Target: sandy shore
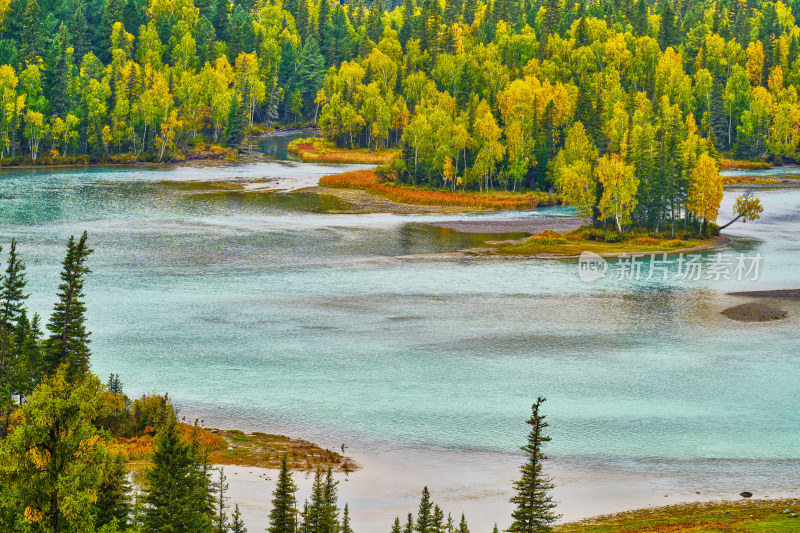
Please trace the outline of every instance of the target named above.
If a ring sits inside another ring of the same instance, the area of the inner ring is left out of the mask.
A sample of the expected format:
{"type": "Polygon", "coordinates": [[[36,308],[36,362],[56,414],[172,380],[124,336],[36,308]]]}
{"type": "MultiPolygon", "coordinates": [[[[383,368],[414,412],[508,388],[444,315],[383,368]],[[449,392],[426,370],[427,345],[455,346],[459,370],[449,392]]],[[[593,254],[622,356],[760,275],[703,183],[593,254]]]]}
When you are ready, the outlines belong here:
{"type": "MultiPolygon", "coordinates": [[[[348,502],[355,530],[359,533],[379,533],[388,531],[395,516],[403,517],[416,510],[422,486],[427,485],[435,502],[456,518],[465,513],[472,531],[489,533],[496,521],[501,528],[507,527],[511,511],[512,481],[517,478],[521,456],[492,452],[436,450],[413,448],[389,450],[381,452],[360,450],[355,443],[353,455],[365,468],[349,475],[337,474],[341,506],[348,502]]],[[[546,470],[554,477],[556,487],[553,494],[564,522],[628,510],[682,503],[740,499],[738,492],[749,489],[758,498],[794,497],[800,489],[800,481],[793,487],[773,485],[771,480],[748,480],[745,485],[728,480],[708,480],[699,475],[678,476],[673,472],[654,472],[647,474],[609,469],[602,472],[557,460],[550,460],[546,470]]],[[[249,531],[262,531],[267,525],[269,506],[276,479],[276,471],[249,467],[225,467],[232,503],[238,503],[249,531]]],[[[298,499],[301,503],[309,496],[313,475],[299,472],[293,476],[299,487],[298,499]]]]}

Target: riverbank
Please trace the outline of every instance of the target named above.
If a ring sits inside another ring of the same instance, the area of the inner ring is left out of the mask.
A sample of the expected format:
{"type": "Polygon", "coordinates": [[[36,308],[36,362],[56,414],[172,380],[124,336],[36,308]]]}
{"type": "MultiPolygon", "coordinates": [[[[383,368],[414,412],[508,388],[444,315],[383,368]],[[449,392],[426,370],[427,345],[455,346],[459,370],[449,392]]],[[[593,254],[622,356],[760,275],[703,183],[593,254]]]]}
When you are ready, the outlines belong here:
{"type": "Polygon", "coordinates": [[[795,517],[800,510],[800,499],[778,499],[776,500],[746,500],[734,502],[718,502],[683,504],[651,509],[641,509],[612,515],[602,516],[579,522],[562,525],[556,528],[557,533],[606,533],[611,531],[727,531],[785,533],[792,533],[800,531],[800,518],[795,517]]]}
{"type": "MultiPolygon", "coordinates": [[[[349,474],[337,473],[333,476],[339,483],[339,503],[348,503],[355,531],[388,531],[394,517],[416,512],[422,487],[427,485],[433,499],[447,512],[457,518],[464,513],[472,531],[491,531],[494,524],[504,527],[508,525],[513,507],[508,501],[514,494],[512,482],[519,477],[519,465],[523,459],[519,454],[482,451],[426,449],[406,446],[382,448],[351,442],[363,470],[349,474]]],[[[558,504],[557,512],[563,515],[559,529],[571,533],[626,530],[629,524],[632,531],[651,530],[633,526],[659,523],[679,523],[682,511],[686,521],[702,532],[703,516],[693,511],[707,506],[732,510],[767,504],[762,498],[790,498],[797,494],[788,486],[770,485],[774,480],[711,480],[704,476],[681,470],[680,464],[670,471],[641,473],[628,466],[610,465],[601,471],[587,467],[571,458],[555,458],[547,461],[546,472],[554,478],[553,497],[558,504]],[[755,499],[743,501],[739,493],[743,490],[754,491],[755,499]],[[678,504],[667,508],[661,507],[671,503],[678,504]]],[[[248,529],[259,531],[266,529],[269,503],[276,479],[275,470],[246,467],[224,467],[230,487],[231,504],[238,503],[248,529]]],[[[299,489],[297,497],[300,502],[309,497],[313,476],[309,473],[294,473],[294,479],[299,489]]]]}
{"type": "Polygon", "coordinates": [[[401,153],[399,149],[384,149],[380,150],[347,148],[340,148],[331,142],[321,138],[312,137],[296,139],[289,143],[288,148],[289,152],[305,162],[345,163],[350,164],[388,164],[401,153]]]}
{"type": "Polygon", "coordinates": [[[381,180],[373,170],[359,170],[323,176],[319,181],[319,188],[308,192],[326,193],[348,200],[352,200],[354,212],[368,212],[371,208],[376,207],[375,211],[398,213],[411,212],[408,206],[420,206],[424,212],[453,212],[532,209],[541,206],[556,205],[557,201],[553,195],[543,192],[533,192],[517,193],[505,191],[478,192],[470,191],[453,191],[407,186],[381,180]],[[336,191],[359,191],[364,194],[355,195],[336,191]]]}
{"type": "MultiPolygon", "coordinates": [[[[689,237],[677,238],[647,235],[643,236],[616,236],[611,241],[600,238],[593,238],[595,230],[582,225],[579,218],[572,222],[557,220],[539,221],[539,227],[553,226],[556,230],[548,228],[521,241],[508,241],[489,243],[490,246],[465,250],[462,252],[471,254],[517,256],[540,258],[577,258],[584,252],[592,252],[602,257],[617,257],[627,254],[650,253],[692,253],[709,250],[723,246],[731,242],[727,237],[719,236],[708,238],[689,237]],[[573,224],[580,227],[570,229],[573,224]]],[[[512,232],[514,228],[520,229],[536,228],[537,224],[529,224],[524,221],[510,221],[503,226],[512,232]]]]}

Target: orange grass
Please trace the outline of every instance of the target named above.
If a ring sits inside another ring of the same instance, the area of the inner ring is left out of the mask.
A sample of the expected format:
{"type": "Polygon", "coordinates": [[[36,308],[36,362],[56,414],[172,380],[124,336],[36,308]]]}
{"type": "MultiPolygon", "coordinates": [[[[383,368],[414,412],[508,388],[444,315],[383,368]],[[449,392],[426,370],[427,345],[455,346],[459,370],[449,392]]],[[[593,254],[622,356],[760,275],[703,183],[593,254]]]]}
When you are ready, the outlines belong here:
{"type": "Polygon", "coordinates": [[[385,164],[390,162],[399,154],[399,150],[346,149],[337,147],[332,143],[323,139],[314,138],[298,139],[291,142],[288,147],[289,152],[296,155],[306,162],[348,163],[353,164],[385,164]]]}
{"type": "Polygon", "coordinates": [[[759,184],[757,183],[768,184],[780,183],[784,180],[769,178],[763,178],[752,176],[722,176],[722,184],[724,185],[728,184],[747,183],[752,183],[759,184]]]}
{"type": "MultiPolygon", "coordinates": [[[[143,436],[128,438],[118,438],[114,439],[107,444],[107,448],[110,453],[129,461],[148,459],[153,451],[154,436],[148,434],[143,436]]],[[[222,437],[206,429],[198,427],[196,428],[197,436],[197,441],[199,445],[209,451],[214,451],[227,448],[227,443],[222,437]]],[[[195,427],[189,424],[181,423],[179,426],[182,437],[187,444],[191,444],[195,427]]]]}
{"type": "Polygon", "coordinates": [[[523,209],[552,204],[555,200],[547,193],[539,192],[516,193],[504,191],[496,191],[484,193],[425,189],[382,182],[373,170],[360,170],[325,176],[320,179],[319,184],[324,187],[357,189],[393,200],[400,203],[420,205],[453,206],[475,209],[523,209]]]}
{"type": "Polygon", "coordinates": [[[771,168],[771,164],[764,161],[748,161],[728,159],[719,159],[719,166],[720,170],[762,170],[771,168]]]}

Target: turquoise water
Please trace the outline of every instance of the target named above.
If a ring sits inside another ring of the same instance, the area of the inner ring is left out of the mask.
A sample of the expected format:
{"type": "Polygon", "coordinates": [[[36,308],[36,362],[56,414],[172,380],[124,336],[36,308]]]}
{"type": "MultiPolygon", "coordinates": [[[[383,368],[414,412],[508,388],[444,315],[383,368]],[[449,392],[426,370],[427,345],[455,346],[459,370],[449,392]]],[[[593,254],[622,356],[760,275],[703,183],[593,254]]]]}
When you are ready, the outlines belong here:
{"type": "MultiPolygon", "coordinates": [[[[479,244],[483,238],[423,224],[464,215],[325,215],[336,201],[307,194],[252,191],[272,179],[314,178],[333,169],[277,162],[223,168],[0,170],[0,236],[5,243],[15,236],[27,261],[31,307],[47,316],[54,298],[64,245],[70,234],[88,230],[95,252],[89,261],[93,272],[86,286],[95,373],[119,373],[129,395],[166,390],[184,412],[218,425],[275,431],[330,442],[359,442],[377,446],[513,452],[524,438],[530,405],[537,395],[545,395],[553,439],[550,450],[558,461],[601,469],[665,470],[677,465],[696,474],[775,479],[791,488],[800,478],[800,340],[797,334],[800,305],[784,302],[790,319],[772,324],[741,324],[727,320],[718,311],[746,300],[725,295],[728,290],[800,287],[800,190],[767,190],[760,193],[766,211],[762,221],[732,226],[733,243],[724,253],[764,256],[757,281],[676,280],[674,264],[668,280],[617,280],[613,262],[607,276],[593,283],[580,282],[575,260],[530,260],[416,256],[479,244]]],[[[523,213],[476,215],[472,217],[570,216],[564,208],[523,213]]],[[[719,220],[726,220],[735,193],[727,192],[719,220]]]]}

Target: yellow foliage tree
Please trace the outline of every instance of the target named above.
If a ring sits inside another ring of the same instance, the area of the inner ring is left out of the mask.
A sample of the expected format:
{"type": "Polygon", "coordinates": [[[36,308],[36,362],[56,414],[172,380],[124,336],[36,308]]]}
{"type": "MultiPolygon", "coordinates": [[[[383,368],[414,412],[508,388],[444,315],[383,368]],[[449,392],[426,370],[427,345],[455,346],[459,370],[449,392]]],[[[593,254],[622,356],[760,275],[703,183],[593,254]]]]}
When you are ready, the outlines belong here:
{"type": "Polygon", "coordinates": [[[687,209],[698,217],[704,220],[706,229],[708,224],[716,221],[719,208],[723,195],[722,181],[715,160],[707,153],[703,153],[699,157],[695,166],[690,175],[689,197],[687,203],[687,209]]]}
{"type": "Polygon", "coordinates": [[[623,225],[629,224],[631,220],[630,216],[637,204],[636,195],[639,183],[632,166],[625,163],[617,153],[601,157],[595,170],[595,175],[603,187],[603,193],[598,206],[601,216],[607,220],[613,220],[619,232],[623,233],[623,225]]]}

